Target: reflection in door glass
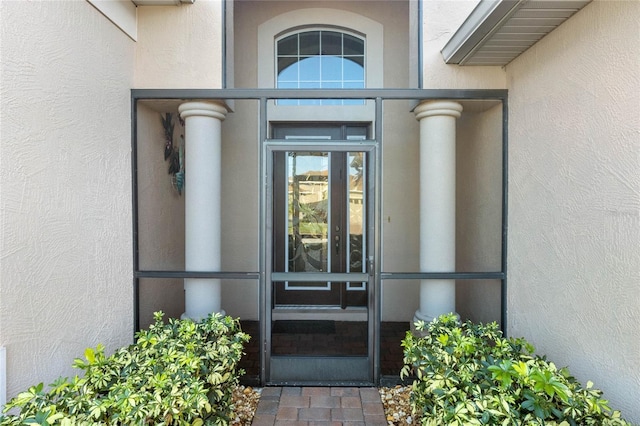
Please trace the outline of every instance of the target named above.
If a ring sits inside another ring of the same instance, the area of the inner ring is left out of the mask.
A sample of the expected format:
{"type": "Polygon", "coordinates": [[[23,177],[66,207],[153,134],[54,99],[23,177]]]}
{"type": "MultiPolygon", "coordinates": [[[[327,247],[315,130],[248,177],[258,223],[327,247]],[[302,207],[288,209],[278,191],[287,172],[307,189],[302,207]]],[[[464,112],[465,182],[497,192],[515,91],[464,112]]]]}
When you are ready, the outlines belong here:
{"type": "MultiPolygon", "coordinates": [[[[362,152],[352,152],[348,154],[348,167],[349,171],[348,188],[349,199],[348,206],[348,234],[349,238],[348,251],[348,268],[347,272],[366,272],[366,241],[364,240],[365,216],[365,209],[362,207],[366,204],[364,187],[366,186],[364,170],[366,169],[365,158],[362,152]]],[[[365,290],[366,283],[360,282],[351,282],[347,284],[347,290],[365,290]]]]}
{"type": "MultiPolygon", "coordinates": [[[[328,230],[330,225],[329,202],[329,157],[327,152],[287,152],[287,179],[288,185],[287,208],[288,213],[287,226],[287,272],[329,272],[328,266],[331,260],[328,248],[328,230]]],[[[306,283],[301,287],[326,287],[329,283],[306,283]]]]}

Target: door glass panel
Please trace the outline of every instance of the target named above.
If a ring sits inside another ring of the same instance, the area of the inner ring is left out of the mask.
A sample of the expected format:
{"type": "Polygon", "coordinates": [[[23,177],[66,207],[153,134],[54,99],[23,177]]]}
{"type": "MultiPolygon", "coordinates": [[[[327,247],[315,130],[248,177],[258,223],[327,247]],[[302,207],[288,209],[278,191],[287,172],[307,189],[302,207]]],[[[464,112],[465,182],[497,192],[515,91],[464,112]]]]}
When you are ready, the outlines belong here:
{"type": "MultiPolygon", "coordinates": [[[[348,254],[347,272],[366,272],[366,246],[365,235],[363,231],[366,227],[365,220],[365,211],[364,207],[366,204],[364,188],[366,188],[366,175],[364,174],[365,166],[365,158],[362,152],[348,152],[347,162],[349,172],[348,187],[349,201],[347,205],[348,211],[348,231],[347,233],[349,241],[347,245],[348,254]]],[[[347,285],[347,291],[362,291],[366,289],[366,282],[349,282],[347,285]]]]}
{"type": "MultiPolygon", "coordinates": [[[[281,188],[286,191],[283,212],[287,212],[282,227],[283,238],[276,238],[276,247],[274,251],[282,256],[281,261],[276,254],[275,270],[294,273],[335,272],[331,262],[335,262],[330,228],[333,222],[331,208],[331,152],[322,152],[291,151],[283,153],[285,173],[283,179],[286,186],[281,188]],[[284,244],[284,250],[278,250],[278,244],[284,244]]],[[[324,281],[298,282],[294,281],[274,282],[274,306],[339,306],[341,302],[341,284],[324,281]]],[[[329,140],[326,135],[307,135],[301,138],[308,140],[329,140]]]]}
{"type": "MultiPolygon", "coordinates": [[[[328,209],[330,200],[329,185],[329,157],[327,152],[287,152],[287,181],[288,185],[287,204],[288,217],[287,222],[287,272],[330,272],[331,253],[328,249],[328,231],[330,224],[330,213],[328,209]]],[[[301,289],[305,285],[298,285],[301,289]]]]}

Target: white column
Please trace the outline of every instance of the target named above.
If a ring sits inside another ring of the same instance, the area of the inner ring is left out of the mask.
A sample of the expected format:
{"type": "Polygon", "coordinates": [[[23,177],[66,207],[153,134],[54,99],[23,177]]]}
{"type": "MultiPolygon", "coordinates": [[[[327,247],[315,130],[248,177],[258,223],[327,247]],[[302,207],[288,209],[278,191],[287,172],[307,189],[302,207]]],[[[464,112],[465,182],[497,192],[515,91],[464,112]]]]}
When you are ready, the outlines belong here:
{"type": "MultiPolygon", "coordinates": [[[[219,271],[221,266],[220,256],[221,178],[221,122],[225,119],[227,111],[222,104],[214,102],[188,102],[180,105],[178,110],[185,123],[185,243],[185,268],[189,271],[219,271]]],[[[202,279],[188,278],[184,280],[185,296],[185,313],[181,316],[199,321],[214,312],[225,313],[221,308],[221,291],[219,279],[202,279]]]]}
{"type": "MultiPolygon", "coordinates": [[[[458,103],[450,101],[424,101],[414,111],[420,124],[420,264],[421,272],[455,272],[456,172],[456,119],[461,116],[462,106],[458,103]]],[[[414,322],[418,320],[429,322],[440,315],[455,312],[455,280],[422,280],[420,287],[420,306],[414,317],[414,322]]]]}

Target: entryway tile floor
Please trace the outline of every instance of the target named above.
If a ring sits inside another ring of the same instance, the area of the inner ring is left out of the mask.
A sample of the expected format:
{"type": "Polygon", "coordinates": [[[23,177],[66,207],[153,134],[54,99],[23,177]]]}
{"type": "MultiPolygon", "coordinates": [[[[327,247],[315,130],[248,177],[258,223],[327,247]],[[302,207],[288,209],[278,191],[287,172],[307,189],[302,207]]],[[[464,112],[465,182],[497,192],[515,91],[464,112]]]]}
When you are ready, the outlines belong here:
{"type": "Polygon", "coordinates": [[[262,391],[258,407],[251,426],[273,426],[298,425],[302,426],[329,425],[387,425],[382,402],[377,387],[264,387],[262,391]]]}

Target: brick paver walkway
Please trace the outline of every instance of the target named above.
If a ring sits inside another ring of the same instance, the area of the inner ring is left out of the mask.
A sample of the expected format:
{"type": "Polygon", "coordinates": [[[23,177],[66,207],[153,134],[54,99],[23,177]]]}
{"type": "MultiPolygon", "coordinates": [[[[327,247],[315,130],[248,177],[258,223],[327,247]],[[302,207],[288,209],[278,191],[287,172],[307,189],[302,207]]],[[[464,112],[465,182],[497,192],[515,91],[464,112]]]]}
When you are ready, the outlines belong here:
{"type": "Polygon", "coordinates": [[[298,425],[302,426],[329,425],[387,425],[383,407],[377,388],[369,387],[365,388],[351,387],[264,387],[262,391],[259,404],[251,426],[271,426],[298,425]]]}

